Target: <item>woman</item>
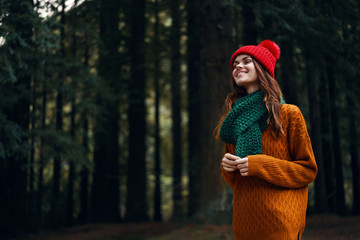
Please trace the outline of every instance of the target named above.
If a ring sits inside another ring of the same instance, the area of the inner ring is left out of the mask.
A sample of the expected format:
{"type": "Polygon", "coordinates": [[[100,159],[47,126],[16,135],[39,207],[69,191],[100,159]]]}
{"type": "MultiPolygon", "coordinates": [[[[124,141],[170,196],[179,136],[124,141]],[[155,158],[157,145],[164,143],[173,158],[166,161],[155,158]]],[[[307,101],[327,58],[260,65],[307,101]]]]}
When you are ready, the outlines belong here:
{"type": "Polygon", "coordinates": [[[257,46],[250,45],[239,48],[232,56],[230,62],[233,90],[227,97],[225,104],[227,110],[217,128],[217,135],[225,144],[225,154],[221,162],[222,175],[226,183],[234,188],[233,203],[233,228],[235,239],[256,240],[279,240],[283,239],[290,240],[300,239],[305,227],[306,212],[308,197],[308,184],[315,180],[317,168],[305,120],[299,108],[293,105],[283,103],[281,90],[274,76],[275,63],[280,56],[280,48],[273,42],[267,39],[257,46]]]}

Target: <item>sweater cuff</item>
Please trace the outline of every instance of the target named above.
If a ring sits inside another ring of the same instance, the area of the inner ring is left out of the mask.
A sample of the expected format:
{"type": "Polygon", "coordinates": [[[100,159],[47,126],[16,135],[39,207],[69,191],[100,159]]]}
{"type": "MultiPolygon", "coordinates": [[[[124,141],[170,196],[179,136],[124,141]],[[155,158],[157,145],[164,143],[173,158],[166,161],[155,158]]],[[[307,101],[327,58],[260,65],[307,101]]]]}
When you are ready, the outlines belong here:
{"type": "Polygon", "coordinates": [[[231,172],[225,171],[222,165],[221,166],[221,173],[224,180],[229,186],[234,187],[234,181],[235,173],[236,171],[231,172]]]}
{"type": "Polygon", "coordinates": [[[258,170],[262,168],[261,163],[262,162],[265,160],[266,160],[266,155],[260,154],[256,154],[258,155],[251,155],[247,156],[248,160],[248,176],[256,176],[258,174],[258,170]]]}

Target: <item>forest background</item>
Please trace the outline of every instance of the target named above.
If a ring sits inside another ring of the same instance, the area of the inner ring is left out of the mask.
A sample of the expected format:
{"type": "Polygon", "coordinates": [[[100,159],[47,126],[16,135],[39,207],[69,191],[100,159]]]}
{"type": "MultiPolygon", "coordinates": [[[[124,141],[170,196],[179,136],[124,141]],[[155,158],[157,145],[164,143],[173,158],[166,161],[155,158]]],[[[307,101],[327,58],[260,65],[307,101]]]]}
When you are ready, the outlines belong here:
{"type": "Polygon", "coordinates": [[[282,51],[275,73],[282,89],[287,103],[298,105],[306,118],[319,170],[316,181],[310,185],[308,214],[359,215],[360,211],[359,143],[360,49],[359,1],[294,0],[251,1],[237,0],[120,0],[93,0],[73,1],[1,0],[0,27],[0,235],[9,236],[55,227],[104,222],[111,223],[157,221],[193,221],[198,223],[231,224],[232,208],[232,189],[222,181],[219,168],[224,146],[213,137],[213,131],[218,122],[226,95],[231,89],[229,62],[232,53],[239,47],[246,44],[257,44],[264,39],[271,39],[279,45],[282,51]]]}

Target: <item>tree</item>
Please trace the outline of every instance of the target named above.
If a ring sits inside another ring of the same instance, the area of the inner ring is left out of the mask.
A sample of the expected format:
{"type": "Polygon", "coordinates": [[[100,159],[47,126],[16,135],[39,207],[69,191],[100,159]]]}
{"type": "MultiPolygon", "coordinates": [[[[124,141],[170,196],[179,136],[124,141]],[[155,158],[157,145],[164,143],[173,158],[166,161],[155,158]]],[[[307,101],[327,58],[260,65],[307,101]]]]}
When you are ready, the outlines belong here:
{"type": "MultiPolygon", "coordinates": [[[[40,96],[41,100],[40,123],[40,129],[41,133],[39,135],[40,140],[38,165],[37,172],[37,200],[36,209],[39,214],[39,218],[40,226],[43,226],[44,220],[44,215],[42,209],[43,205],[44,193],[44,172],[45,166],[47,159],[45,151],[46,145],[46,140],[44,134],[47,128],[46,122],[47,114],[48,92],[48,64],[49,50],[47,45],[48,41],[47,35],[50,34],[46,31],[44,35],[45,41],[46,43],[44,47],[44,58],[41,65],[42,80],[41,83],[41,92],[40,96]]],[[[46,22],[45,26],[48,24],[46,22]]]]}
{"type": "MultiPolygon", "coordinates": [[[[89,195],[89,177],[90,173],[88,164],[89,160],[88,156],[90,151],[89,148],[89,116],[87,112],[88,108],[84,107],[82,113],[82,146],[83,152],[85,157],[84,162],[81,166],[80,175],[81,180],[80,181],[81,188],[80,195],[80,208],[79,219],[80,223],[84,223],[88,220],[89,216],[89,205],[88,201],[89,195]]],[[[88,38],[89,37],[85,36],[84,58],[84,66],[88,68],[89,62],[89,47],[88,38]]],[[[89,95],[88,91],[85,88],[84,95],[84,99],[88,99],[89,95]]]]}
{"type": "Polygon", "coordinates": [[[200,61],[200,43],[199,39],[200,35],[199,30],[201,26],[200,23],[200,19],[197,14],[201,5],[201,1],[187,1],[186,9],[187,11],[187,33],[188,37],[187,46],[188,86],[188,109],[189,119],[188,126],[189,132],[188,136],[189,152],[188,168],[189,180],[189,184],[188,217],[193,217],[196,213],[201,204],[199,199],[200,187],[198,183],[200,177],[196,168],[199,164],[200,150],[200,141],[197,140],[197,136],[200,136],[200,117],[198,109],[199,97],[199,83],[200,73],[199,69],[200,61]]]}
{"type": "Polygon", "coordinates": [[[345,84],[342,88],[346,89],[344,92],[346,96],[346,105],[348,133],[347,139],[349,142],[349,150],[351,162],[352,182],[352,190],[353,194],[352,203],[352,214],[360,214],[360,176],[359,141],[357,137],[359,132],[358,125],[358,121],[359,117],[358,112],[354,106],[358,106],[359,102],[359,96],[360,90],[358,84],[352,80],[357,79],[360,72],[357,67],[353,67],[353,63],[359,61],[359,39],[360,37],[358,28],[356,27],[359,20],[357,10],[359,6],[359,2],[350,2],[343,6],[343,14],[341,14],[341,31],[344,37],[344,41],[341,50],[350,53],[343,57],[345,58],[341,61],[347,65],[340,71],[344,72],[343,76],[345,84]]]}
{"type": "MultiPolygon", "coordinates": [[[[62,220],[60,194],[61,167],[61,152],[58,145],[56,147],[57,153],[54,158],[53,169],[52,204],[52,213],[53,223],[56,227],[62,220]]],[[[56,130],[60,133],[63,129],[63,93],[65,74],[64,75],[65,68],[64,64],[60,64],[60,68],[59,75],[57,82],[56,112],[56,130]]],[[[65,0],[61,0],[61,5],[62,11],[61,9],[60,41],[60,57],[65,58],[65,9],[66,5],[65,4],[65,0]]]]}
{"type": "Polygon", "coordinates": [[[131,61],[130,59],[131,73],[129,87],[129,105],[128,110],[129,132],[129,139],[128,143],[129,149],[129,154],[127,164],[127,188],[126,211],[126,219],[130,221],[141,221],[148,220],[146,200],[146,169],[145,154],[146,150],[145,143],[146,128],[145,115],[146,111],[145,106],[145,47],[144,43],[145,37],[145,0],[133,0],[131,7],[131,32],[130,41],[131,39],[130,51],[131,61]]]}
{"type": "MultiPolygon", "coordinates": [[[[74,205],[74,192],[75,172],[75,159],[69,158],[69,173],[68,180],[67,203],[67,225],[73,225],[74,205]]],[[[70,99],[71,103],[70,126],[70,135],[73,141],[76,142],[75,135],[76,137],[76,132],[75,119],[77,110],[76,109],[76,94],[75,90],[77,86],[76,81],[76,74],[72,73],[73,77],[71,84],[72,88],[70,99]]],[[[76,23],[77,22],[73,23],[72,36],[72,58],[74,62],[76,62],[77,56],[76,27],[76,23]]],[[[73,7],[74,14],[76,17],[77,0],[75,0],[73,7]]]]}
{"type": "Polygon", "coordinates": [[[351,165],[352,173],[353,195],[353,208],[352,210],[353,214],[360,214],[360,203],[359,205],[360,199],[360,169],[358,147],[357,129],[356,124],[356,119],[358,119],[356,116],[356,112],[353,110],[352,105],[356,101],[355,97],[352,96],[353,93],[348,93],[347,96],[347,100],[349,116],[349,133],[350,147],[351,165]]]}
{"type": "Polygon", "coordinates": [[[180,50],[180,13],[179,8],[180,0],[172,0],[171,3],[171,14],[172,18],[171,39],[171,77],[172,109],[172,132],[173,154],[173,218],[177,219],[183,216],[182,184],[182,158],[181,117],[181,106],[180,83],[181,76],[180,71],[181,64],[180,63],[181,59],[180,50]]]}
{"type": "Polygon", "coordinates": [[[344,183],[342,161],[342,157],[341,152],[339,131],[338,122],[339,121],[337,112],[336,101],[336,96],[335,92],[336,88],[336,81],[335,70],[332,63],[335,60],[330,56],[326,57],[327,74],[328,78],[329,90],[330,101],[331,125],[332,136],[333,142],[334,160],[335,164],[334,165],[335,169],[336,193],[336,212],[339,214],[344,214],[346,210],[345,207],[345,200],[344,183]]]}
{"type": "Polygon", "coordinates": [[[208,1],[188,1],[187,5],[188,21],[188,69],[189,105],[189,215],[194,216],[200,219],[210,221],[215,221],[216,215],[223,211],[218,208],[220,199],[223,197],[223,183],[220,177],[219,165],[223,152],[223,146],[213,138],[213,131],[219,120],[219,114],[227,93],[230,92],[230,83],[225,80],[230,79],[230,73],[228,64],[231,53],[231,41],[229,38],[231,27],[230,10],[229,6],[221,3],[222,1],[210,0],[208,1]]]}
{"type": "Polygon", "coordinates": [[[297,93],[298,89],[297,85],[296,70],[294,62],[294,44],[292,40],[290,39],[286,39],[280,43],[281,45],[281,55],[280,59],[281,65],[281,76],[283,88],[283,92],[285,99],[286,103],[293,104],[297,105],[298,103],[297,93]]]}
{"type": "Polygon", "coordinates": [[[242,12],[243,20],[242,24],[243,28],[243,45],[252,45],[256,44],[257,40],[257,28],[255,24],[256,20],[255,22],[256,17],[254,11],[254,6],[256,3],[256,1],[237,0],[239,1],[242,8],[242,12]]]}
{"type": "Polygon", "coordinates": [[[154,221],[162,221],[161,202],[161,181],[160,179],[161,175],[160,146],[161,148],[160,133],[160,118],[159,114],[160,100],[160,91],[159,87],[160,75],[160,49],[161,49],[159,37],[159,1],[155,0],[154,9],[155,9],[154,13],[155,17],[154,30],[154,54],[155,58],[154,65],[155,94],[155,172],[154,170],[155,177],[155,181],[154,204],[154,221]]]}
{"type": "Polygon", "coordinates": [[[104,221],[115,222],[120,220],[119,199],[120,195],[119,190],[119,145],[118,141],[119,127],[119,103],[116,94],[119,88],[118,79],[119,79],[118,52],[119,41],[118,37],[119,7],[119,3],[109,0],[102,0],[100,3],[100,35],[101,41],[98,69],[102,82],[102,88],[97,97],[97,102],[100,107],[100,113],[97,117],[96,121],[94,159],[95,168],[92,192],[92,216],[94,221],[104,221]]]}
{"type": "MultiPolygon", "coordinates": [[[[322,147],[322,151],[324,162],[325,184],[328,209],[331,212],[335,212],[335,207],[336,201],[335,196],[334,165],[332,141],[330,125],[330,105],[328,83],[327,79],[326,74],[322,74],[320,77],[319,95],[320,105],[321,125],[322,147]]],[[[324,70],[321,71],[324,72],[324,70]]]]}
{"type": "Polygon", "coordinates": [[[315,207],[317,212],[323,213],[327,211],[326,193],[324,188],[325,184],[325,180],[323,158],[322,152],[321,129],[321,121],[319,108],[318,91],[318,84],[319,80],[317,73],[318,70],[313,67],[314,63],[308,59],[310,59],[309,51],[310,52],[315,50],[308,45],[305,51],[306,67],[306,77],[307,81],[310,113],[311,129],[311,136],[314,153],[318,167],[318,172],[317,177],[315,183],[315,207]]]}
{"type": "Polygon", "coordinates": [[[8,33],[3,35],[4,39],[3,45],[0,46],[1,58],[1,68],[0,89],[3,100],[0,106],[0,205],[1,210],[0,223],[0,231],[3,235],[8,234],[14,234],[25,229],[29,229],[31,223],[28,219],[28,210],[26,207],[27,191],[26,187],[27,179],[27,170],[29,145],[28,144],[30,115],[29,110],[30,105],[31,75],[30,67],[32,59],[33,43],[32,39],[33,33],[32,34],[33,25],[37,18],[32,9],[32,1],[26,0],[19,0],[15,1],[2,1],[1,17],[2,29],[8,33]]]}

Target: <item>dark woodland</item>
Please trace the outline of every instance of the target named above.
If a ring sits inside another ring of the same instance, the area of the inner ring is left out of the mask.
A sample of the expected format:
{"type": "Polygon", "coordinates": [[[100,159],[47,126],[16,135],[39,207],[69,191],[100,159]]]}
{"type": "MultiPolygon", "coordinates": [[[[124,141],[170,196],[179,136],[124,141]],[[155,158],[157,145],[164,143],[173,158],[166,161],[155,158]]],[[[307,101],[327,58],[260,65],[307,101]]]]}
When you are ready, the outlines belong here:
{"type": "Polygon", "coordinates": [[[96,223],[127,223],[181,221],[217,224],[230,224],[232,217],[232,189],[221,180],[220,163],[224,149],[223,144],[214,138],[213,133],[223,110],[224,101],[231,88],[229,62],[232,53],[246,43],[256,45],[265,39],[271,39],[281,47],[281,54],[275,73],[287,103],[298,105],[306,120],[319,170],[316,180],[309,187],[308,214],[330,214],[338,216],[360,215],[360,125],[360,1],[294,0],[251,1],[237,0],[77,0],[71,1],[1,0],[0,19],[0,238],[13,237],[42,230],[96,223]]]}

